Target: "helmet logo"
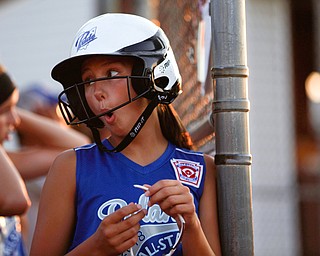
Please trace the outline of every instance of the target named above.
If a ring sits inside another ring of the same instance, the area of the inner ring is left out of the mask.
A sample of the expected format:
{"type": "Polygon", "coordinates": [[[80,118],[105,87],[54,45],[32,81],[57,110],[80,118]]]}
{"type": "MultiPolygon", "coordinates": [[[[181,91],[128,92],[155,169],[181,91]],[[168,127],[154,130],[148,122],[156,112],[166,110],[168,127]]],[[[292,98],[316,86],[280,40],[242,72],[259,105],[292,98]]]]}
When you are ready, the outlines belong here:
{"type": "Polygon", "coordinates": [[[161,102],[166,100],[168,97],[167,95],[156,95],[158,96],[158,100],[161,102]]]}
{"type": "Polygon", "coordinates": [[[142,115],[138,121],[135,125],[134,129],[130,132],[130,137],[134,138],[139,132],[145,122],[146,121],[144,116],[142,115]]]}
{"type": "Polygon", "coordinates": [[[134,138],[136,135],[134,132],[131,132],[130,135],[130,137],[134,138]]]}
{"type": "Polygon", "coordinates": [[[168,61],[163,64],[164,65],[159,66],[159,69],[160,73],[165,73],[165,71],[170,65],[170,60],[166,60],[168,61]]]}
{"type": "Polygon", "coordinates": [[[90,42],[91,42],[96,39],[97,39],[96,35],[96,31],[97,27],[93,27],[93,28],[89,30],[84,32],[80,35],[76,41],[75,46],[77,48],[77,52],[82,49],[86,49],[90,42]]]}

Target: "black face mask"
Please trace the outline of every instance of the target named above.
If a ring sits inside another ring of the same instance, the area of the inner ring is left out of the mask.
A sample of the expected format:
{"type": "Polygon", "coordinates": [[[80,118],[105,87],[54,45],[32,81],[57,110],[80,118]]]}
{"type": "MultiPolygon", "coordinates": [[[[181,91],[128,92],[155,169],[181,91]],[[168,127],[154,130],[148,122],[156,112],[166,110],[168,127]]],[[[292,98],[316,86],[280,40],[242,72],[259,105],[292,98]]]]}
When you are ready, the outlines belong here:
{"type": "Polygon", "coordinates": [[[105,115],[110,115],[116,110],[123,107],[140,98],[145,97],[152,94],[152,88],[150,85],[150,78],[145,76],[118,76],[116,77],[104,77],[92,80],[79,83],[69,87],[62,92],[60,94],[58,97],[60,109],[65,121],[69,125],[77,125],[83,123],[87,124],[88,128],[102,128],[105,126],[99,118],[105,115]],[[105,112],[98,115],[95,115],[89,106],[86,100],[85,93],[85,86],[91,83],[102,81],[112,80],[116,80],[118,79],[122,79],[126,80],[127,99],[121,103],[117,106],[105,112]],[[144,84],[139,91],[136,90],[137,84],[144,84]],[[137,96],[133,96],[134,93],[131,88],[133,88],[137,96]]]}
{"type": "Polygon", "coordinates": [[[125,76],[119,77],[107,77],[101,78],[79,83],[67,88],[58,96],[60,110],[67,124],[74,125],[84,123],[90,128],[93,135],[94,140],[101,150],[107,152],[119,152],[129,145],[138,134],[155,108],[161,100],[161,97],[152,92],[151,86],[144,86],[145,89],[139,91],[137,96],[132,97],[133,92],[129,90],[139,83],[150,84],[150,78],[141,76],[125,76]],[[111,115],[116,110],[125,106],[138,99],[146,96],[150,97],[151,94],[153,97],[148,105],[124,139],[116,146],[110,149],[105,147],[101,141],[101,138],[98,129],[104,127],[103,123],[99,118],[105,115],[111,115]],[[112,109],[98,115],[95,115],[87,103],[85,96],[85,85],[87,84],[104,80],[110,80],[113,79],[127,79],[127,92],[128,96],[127,100],[112,109]]]}

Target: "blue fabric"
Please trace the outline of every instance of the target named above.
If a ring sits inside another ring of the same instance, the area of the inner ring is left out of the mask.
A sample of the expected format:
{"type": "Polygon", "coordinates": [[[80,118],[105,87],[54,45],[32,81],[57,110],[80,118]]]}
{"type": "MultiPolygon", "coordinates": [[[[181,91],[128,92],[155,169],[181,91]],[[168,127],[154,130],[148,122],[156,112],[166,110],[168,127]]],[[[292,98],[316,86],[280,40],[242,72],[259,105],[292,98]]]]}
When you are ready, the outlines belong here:
{"type": "MultiPolygon", "coordinates": [[[[147,207],[148,198],[144,196],[144,191],[133,187],[134,184],[153,184],[158,181],[164,179],[180,179],[178,169],[182,172],[181,176],[182,183],[190,188],[197,211],[199,202],[203,191],[205,172],[205,166],[203,154],[184,149],[180,149],[171,144],[169,144],[165,152],[157,160],[146,166],[141,166],[127,158],[121,153],[108,153],[100,151],[96,144],[75,148],[77,158],[76,177],[76,226],[74,236],[70,250],[74,248],[88,238],[95,232],[103,218],[118,209],[132,202],[141,204],[145,208],[148,208],[148,213],[142,221],[139,233],[139,241],[134,248],[135,255],[162,255],[170,249],[178,234],[178,227],[174,219],[162,212],[158,205],[147,207]],[[197,175],[194,175],[194,170],[193,163],[199,167],[197,175]]],[[[181,246],[174,255],[182,255],[181,246]]],[[[109,148],[108,141],[102,142],[109,148]]],[[[129,251],[121,255],[130,255],[129,251]]]]}
{"type": "Polygon", "coordinates": [[[25,249],[21,233],[21,229],[19,217],[17,216],[13,216],[11,217],[0,217],[0,255],[3,256],[23,256],[27,255],[25,249]]]}

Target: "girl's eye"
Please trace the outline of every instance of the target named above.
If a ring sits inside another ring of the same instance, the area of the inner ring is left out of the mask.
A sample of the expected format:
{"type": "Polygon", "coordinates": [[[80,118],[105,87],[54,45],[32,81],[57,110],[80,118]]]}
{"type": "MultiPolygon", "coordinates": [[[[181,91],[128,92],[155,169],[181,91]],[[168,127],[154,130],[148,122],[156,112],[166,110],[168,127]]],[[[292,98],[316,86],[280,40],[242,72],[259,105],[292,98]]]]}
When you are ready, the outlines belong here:
{"type": "Polygon", "coordinates": [[[111,77],[117,76],[119,73],[119,72],[112,70],[108,72],[108,76],[111,77]]]}

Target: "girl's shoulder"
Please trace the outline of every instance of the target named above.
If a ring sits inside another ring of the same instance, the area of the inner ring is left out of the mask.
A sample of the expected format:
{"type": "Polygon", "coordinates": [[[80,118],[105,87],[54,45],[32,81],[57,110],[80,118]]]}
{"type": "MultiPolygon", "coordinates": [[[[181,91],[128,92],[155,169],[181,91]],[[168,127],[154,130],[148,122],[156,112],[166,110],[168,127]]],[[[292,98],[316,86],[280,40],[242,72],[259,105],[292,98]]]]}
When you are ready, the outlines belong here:
{"type": "Polygon", "coordinates": [[[183,155],[184,157],[197,158],[203,158],[205,154],[202,152],[189,149],[182,148],[178,147],[175,147],[175,154],[179,155],[183,155]]]}
{"type": "Polygon", "coordinates": [[[62,152],[57,156],[53,162],[49,171],[49,173],[61,174],[61,176],[65,176],[68,175],[69,171],[72,172],[72,170],[75,170],[76,162],[76,154],[73,148],[62,152]],[[69,170],[67,173],[66,170],[69,170]]]}
{"type": "Polygon", "coordinates": [[[196,161],[200,160],[202,163],[202,160],[205,164],[207,168],[215,168],[214,156],[213,158],[213,156],[200,151],[199,151],[188,149],[183,148],[175,147],[175,155],[178,155],[179,157],[183,157],[186,159],[190,159],[196,161]]]}
{"type": "Polygon", "coordinates": [[[73,157],[74,159],[76,155],[75,153],[75,149],[70,149],[63,151],[59,154],[58,155],[54,161],[55,162],[65,161],[69,161],[73,159],[73,157]]]}

